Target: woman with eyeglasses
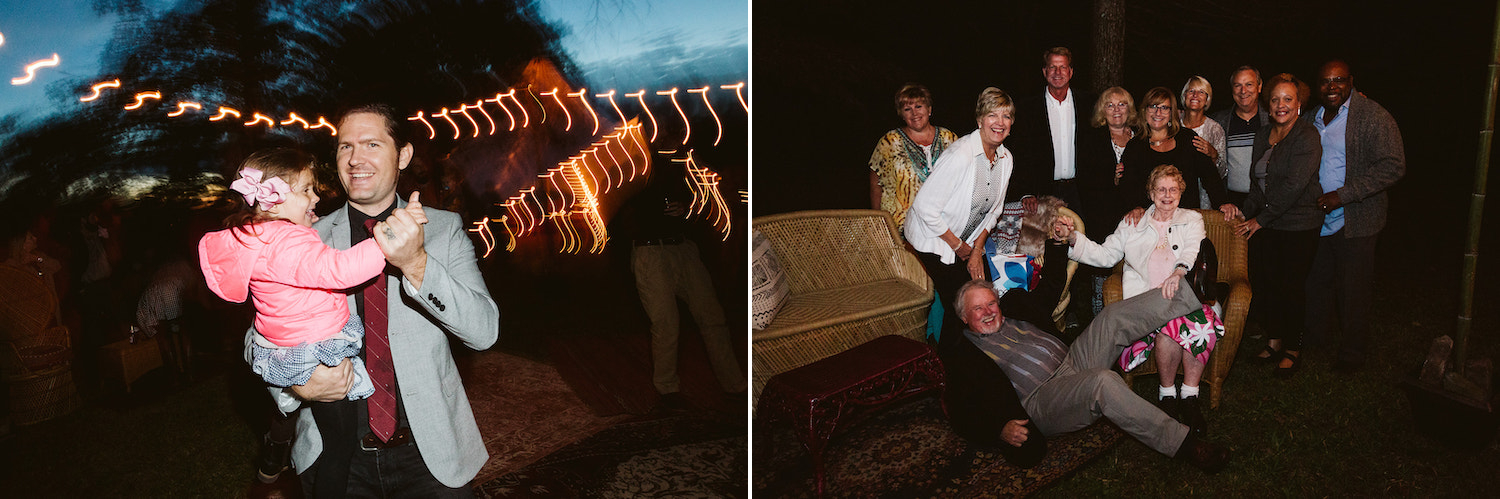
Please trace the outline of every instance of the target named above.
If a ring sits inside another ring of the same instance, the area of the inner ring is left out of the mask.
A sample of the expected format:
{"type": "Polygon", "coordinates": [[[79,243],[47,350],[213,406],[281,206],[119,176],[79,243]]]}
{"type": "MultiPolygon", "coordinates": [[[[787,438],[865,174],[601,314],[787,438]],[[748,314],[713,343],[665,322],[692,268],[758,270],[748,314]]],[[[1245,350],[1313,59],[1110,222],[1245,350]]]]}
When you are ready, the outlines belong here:
{"type": "Polygon", "coordinates": [[[1240,217],[1239,207],[1229,202],[1222,178],[1210,157],[1196,148],[1193,143],[1198,134],[1181,126],[1178,120],[1177,100],[1169,89],[1157,87],[1148,91],[1141,101],[1141,119],[1138,125],[1136,138],[1127,146],[1122,156],[1124,171],[1122,181],[1122,204],[1131,210],[1125,215],[1125,219],[1133,224],[1138,222],[1152,201],[1136,186],[1144,186],[1151,172],[1159,165],[1170,164],[1177,168],[1188,186],[1197,186],[1201,182],[1211,202],[1208,206],[1201,205],[1198,194],[1183,196],[1180,203],[1183,208],[1217,207],[1227,219],[1240,217]]]}
{"type": "MultiPolygon", "coordinates": [[[[1124,168],[1120,161],[1126,146],[1135,135],[1132,126],[1137,117],[1134,99],[1125,89],[1115,86],[1103,91],[1094,105],[1090,128],[1081,128],[1077,140],[1077,183],[1080,195],[1080,205],[1071,207],[1083,220],[1085,226],[1094,228],[1094,234],[1083,234],[1101,244],[1110,229],[1118,223],[1126,210],[1120,203],[1119,183],[1124,168]]],[[[1074,275],[1075,297],[1079,286],[1087,286],[1091,296],[1092,313],[1097,315],[1103,308],[1102,291],[1110,270],[1083,266],[1074,275]]]]}
{"type": "MultiPolygon", "coordinates": [[[[1208,80],[1200,76],[1191,76],[1183,87],[1181,97],[1182,110],[1181,115],[1182,126],[1191,130],[1198,135],[1192,142],[1195,149],[1207,156],[1217,169],[1221,180],[1227,175],[1226,138],[1223,126],[1206,116],[1206,110],[1210,107],[1212,98],[1212,88],[1208,80]]],[[[1209,200],[1206,189],[1200,184],[1198,188],[1201,204],[1206,205],[1209,200]]]]}
{"type": "Polygon", "coordinates": [[[1236,226],[1236,234],[1249,239],[1249,275],[1256,297],[1254,305],[1269,337],[1268,346],[1257,357],[1268,362],[1278,362],[1274,375],[1289,378],[1300,368],[1300,345],[1305,329],[1305,285],[1312,268],[1324,215],[1316,202],[1322,191],[1319,176],[1322,150],[1320,135],[1313,125],[1298,118],[1302,104],[1310,93],[1308,86],[1292,75],[1283,73],[1271,78],[1265,86],[1270,122],[1257,133],[1252,151],[1252,167],[1250,171],[1250,192],[1243,207],[1248,220],[1236,226]]]}
{"type": "MultiPolygon", "coordinates": [[[[1070,258],[1092,266],[1108,268],[1124,260],[1122,290],[1126,299],[1148,292],[1158,292],[1169,299],[1179,292],[1192,293],[1183,277],[1196,261],[1205,232],[1202,216],[1196,210],[1178,208],[1189,185],[1179,170],[1171,165],[1156,166],[1137,190],[1144,191],[1152,201],[1139,224],[1122,220],[1101,245],[1080,236],[1065,223],[1054,229],[1055,235],[1071,244],[1070,258]]],[[[1199,384],[1210,353],[1223,332],[1223,325],[1210,306],[1204,304],[1201,309],[1174,320],[1124,350],[1120,359],[1121,367],[1127,372],[1153,355],[1160,375],[1159,404],[1163,412],[1189,426],[1196,435],[1203,435],[1207,428],[1198,404],[1199,384]],[[1181,392],[1176,387],[1176,375],[1180,365],[1184,373],[1181,392]]]]}

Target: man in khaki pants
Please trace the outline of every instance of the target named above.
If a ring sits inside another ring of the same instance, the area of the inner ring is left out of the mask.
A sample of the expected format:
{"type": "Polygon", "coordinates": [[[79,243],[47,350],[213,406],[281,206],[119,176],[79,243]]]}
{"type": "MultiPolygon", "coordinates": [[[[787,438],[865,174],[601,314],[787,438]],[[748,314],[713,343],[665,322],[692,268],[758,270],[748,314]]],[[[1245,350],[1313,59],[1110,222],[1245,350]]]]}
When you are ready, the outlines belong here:
{"type": "Polygon", "coordinates": [[[646,187],[632,198],[626,223],[633,226],[631,261],[640,300],[651,322],[653,384],[662,397],[658,407],[668,409],[686,408],[686,401],[680,393],[680,382],[677,372],[679,325],[678,298],[685,302],[699,328],[714,372],[726,393],[743,394],[746,389],[745,377],[736,359],[722,309],[708,272],[700,259],[698,246],[686,236],[686,208],[691,194],[685,188],[683,166],[676,161],[655,165],[646,187]]]}

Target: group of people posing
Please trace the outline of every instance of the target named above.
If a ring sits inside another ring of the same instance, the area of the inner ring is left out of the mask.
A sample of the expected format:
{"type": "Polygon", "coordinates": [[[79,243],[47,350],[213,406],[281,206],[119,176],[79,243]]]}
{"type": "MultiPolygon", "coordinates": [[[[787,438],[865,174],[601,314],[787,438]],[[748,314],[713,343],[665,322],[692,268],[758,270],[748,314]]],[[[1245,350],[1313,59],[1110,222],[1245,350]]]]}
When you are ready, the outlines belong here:
{"type": "Polygon", "coordinates": [[[1205,239],[1204,217],[1221,217],[1249,242],[1249,271],[1255,298],[1250,314],[1269,340],[1257,358],[1273,365],[1276,377],[1291,377],[1301,368],[1304,343],[1320,344],[1331,330],[1340,332],[1334,371],[1353,372],[1364,364],[1376,239],[1385,222],[1388,190],[1405,174],[1402,136],[1388,111],[1355,90],[1350,66],[1336,59],[1323,65],[1311,86],[1289,73],[1263,78],[1259,70],[1245,65],[1228,76],[1234,106],[1209,115],[1214,90],[1208,79],[1194,75],[1177,92],[1161,86],[1146,91],[1138,103],[1126,89],[1110,86],[1095,99],[1071,87],[1073,54],[1062,46],[1043,53],[1044,91],[1017,100],[993,86],[981,92],[975,110],[977,129],[961,137],[930,122],[933,98],[922,85],[908,84],[895,95],[896,110],[904,125],[881,138],[870,160],[872,206],[891,213],[932,280],[945,312],[937,344],[949,376],[948,409],[955,430],[967,438],[997,446],[1014,462],[1025,467],[1041,460],[1045,437],[1084,428],[1102,415],[1153,449],[1212,471],[1228,462],[1228,451],[1204,440],[1208,427],[1198,406],[1199,381],[1223,325],[1212,305],[1211,283],[1187,281],[1205,239]],[[1055,216],[1045,229],[1048,241],[1034,285],[1007,291],[991,282],[985,244],[1008,205],[1029,215],[1035,212],[1053,196],[1079,215],[1085,234],[1070,217],[1055,216]],[[1098,297],[1108,269],[1123,261],[1123,301],[1090,311],[1096,316],[1070,345],[1058,339],[1056,327],[1037,318],[1036,303],[1057,305],[1064,257],[1087,265],[1071,287],[1074,296],[1098,297]],[[1130,369],[1149,356],[1160,370],[1160,390],[1156,405],[1137,397],[1109,365],[1130,369]]]}

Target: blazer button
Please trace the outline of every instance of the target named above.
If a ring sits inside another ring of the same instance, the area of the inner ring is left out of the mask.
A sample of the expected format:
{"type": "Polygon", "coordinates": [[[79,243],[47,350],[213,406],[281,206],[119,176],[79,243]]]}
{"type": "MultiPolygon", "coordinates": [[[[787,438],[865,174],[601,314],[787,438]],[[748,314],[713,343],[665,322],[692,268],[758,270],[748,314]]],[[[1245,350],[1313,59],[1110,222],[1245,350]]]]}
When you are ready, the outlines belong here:
{"type": "Polygon", "coordinates": [[[430,300],[435,300],[435,298],[433,294],[429,293],[430,294],[426,297],[430,300]]]}
{"type": "Polygon", "coordinates": [[[440,311],[445,311],[446,309],[444,305],[440,304],[437,305],[437,306],[440,311]]]}
{"type": "Polygon", "coordinates": [[[1177,250],[1178,249],[1178,245],[1173,245],[1172,248],[1173,250],[1177,250]]]}

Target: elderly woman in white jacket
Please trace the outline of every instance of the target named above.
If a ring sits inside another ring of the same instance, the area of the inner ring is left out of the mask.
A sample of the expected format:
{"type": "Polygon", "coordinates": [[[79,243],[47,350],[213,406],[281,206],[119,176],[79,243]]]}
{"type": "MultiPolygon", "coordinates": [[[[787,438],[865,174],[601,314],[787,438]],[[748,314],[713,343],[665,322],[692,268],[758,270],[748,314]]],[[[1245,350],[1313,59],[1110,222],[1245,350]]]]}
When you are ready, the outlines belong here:
{"type": "MultiPolygon", "coordinates": [[[[1169,300],[1176,292],[1193,292],[1188,289],[1180,289],[1185,283],[1184,277],[1196,260],[1205,232],[1202,216],[1192,209],[1178,209],[1178,204],[1188,187],[1178,169],[1171,165],[1160,165],[1151,172],[1147,186],[1152,205],[1138,222],[1122,221],[1102,245],[1080,236],[1065,224],[1055,228],[1059,237],[1069,241],[1071,259],[1094,266],[1107,268],[1124,259],[1122,290],[1125,299],[1147,292],[1159,292],[1169,300]]],[[[1154,355],[1160,375],[1160,404],[1165,413],[1181,419],[1198,434],[1205,428],[1197,403],[1198,386],[1208,356],[1218,335],[1222,335],[1222,325],[1208,306],[1148,335],[1145,344],[1134,352],[1142,355],[1135,362],[1143,361],[1145,355],[1154,355]],[[1176,387],[1176,375],[1179,365],[1183,367],[1184,375],[1180,397],[1176,387]]],[[[1125,365],[1133,349],[1127,348],[1121,360],[1125,365]]]]}
{"type": "MultiPolygon", "coordinates": [[[[976,107],[977,130],[953,142],[935,164],[927,180],[918,191],[906,216],[903,232],[932,280],[942,303],[954,303],[954,294],[962,284],[972,279],[983,279],[985,272],[983,242],[998,220],[1013,167],[1013,157],[1001,143],[1008,137],[1014,118],[1014,103],[1006,93],[991,86],[980,94],[976,107]]],[[[962,326],[954,310],[945,313],[941,343],[947,343],[962,326]]]]}

